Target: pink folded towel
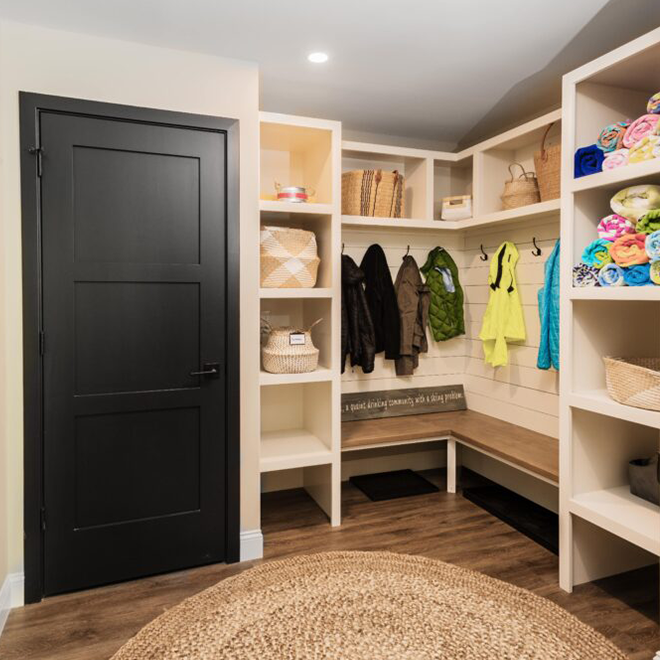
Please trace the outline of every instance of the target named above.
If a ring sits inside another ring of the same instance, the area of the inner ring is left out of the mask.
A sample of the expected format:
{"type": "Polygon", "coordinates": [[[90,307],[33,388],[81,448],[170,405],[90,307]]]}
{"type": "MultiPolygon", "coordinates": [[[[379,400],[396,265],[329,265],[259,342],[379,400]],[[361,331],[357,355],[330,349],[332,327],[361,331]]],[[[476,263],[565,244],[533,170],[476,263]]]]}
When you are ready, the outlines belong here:
{"type": "Polygon", "coordinates": [[[623,148],[606,154],[602,166],[602,170],[611,170],[628,164],[629,154],[629,149],[623,148]]]}
{"type": "Polygon", "coordinates": [[[636,233],[635,224],[626,218],[617,214],[610,214],[600,220],[597,229],[599,238],[609,241],[614,241],[622,236],[626,234],[632,234],[636,233]]]}
{"type": "Polygon", "coordinates": [[[623,147],[630,148],[647,136],[655,134],[658,127],[659,117],[655,114],[646,114],[633,121],[627,129],[623,138],[623,147]]]}

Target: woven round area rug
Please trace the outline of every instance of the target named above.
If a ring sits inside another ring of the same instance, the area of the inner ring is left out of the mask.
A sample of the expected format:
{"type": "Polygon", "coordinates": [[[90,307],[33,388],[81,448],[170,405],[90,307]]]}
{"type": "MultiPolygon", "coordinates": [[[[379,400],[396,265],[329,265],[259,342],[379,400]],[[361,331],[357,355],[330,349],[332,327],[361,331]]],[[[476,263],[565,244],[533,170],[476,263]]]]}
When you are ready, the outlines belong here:
{"type": "Polygon", "coordinates": [[[376,552],[330,552],[265,563],[223,581],[176,606],[150,623],[116,653],[112,660],[283,660],[287,659],[402,660],[625,660],[625,656],[601,635],[558,606],[527,591],[470,570],[422,557],[376,552]]]}

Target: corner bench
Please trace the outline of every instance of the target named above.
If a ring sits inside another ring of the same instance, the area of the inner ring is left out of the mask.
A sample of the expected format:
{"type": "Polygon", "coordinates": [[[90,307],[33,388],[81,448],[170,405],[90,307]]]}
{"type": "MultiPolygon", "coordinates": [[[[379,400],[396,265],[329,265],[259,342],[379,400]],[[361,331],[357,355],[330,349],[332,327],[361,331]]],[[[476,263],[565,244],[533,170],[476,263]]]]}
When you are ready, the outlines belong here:
{"type": "Polygon", "coordinates": [[[462,411],[432,413],[345,422],[341,423],[342,443],[342,452],[413,443],[447,440],[447,490],[452,493],[456,492],[456,444],[463,445],[507,464],[553,485],[558,485],[558,439],[547,436],[475,411],[466,410],[462,411]]]}

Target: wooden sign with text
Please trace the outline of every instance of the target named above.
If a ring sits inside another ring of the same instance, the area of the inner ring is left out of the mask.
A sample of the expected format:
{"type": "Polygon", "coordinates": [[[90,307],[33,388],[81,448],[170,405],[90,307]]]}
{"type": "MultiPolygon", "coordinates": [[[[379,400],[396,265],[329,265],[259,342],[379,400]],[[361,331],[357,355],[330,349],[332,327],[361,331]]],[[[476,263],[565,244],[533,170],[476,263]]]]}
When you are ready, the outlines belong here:
{"type": "Polygon", "coordinates": [[[390,390],[383,391],[342,394],[341,417],[342,421],[352,421],[368,419],[460,410],[466,410],[466,404],[464,390],[462,385],[444,386],[390,390]]]}

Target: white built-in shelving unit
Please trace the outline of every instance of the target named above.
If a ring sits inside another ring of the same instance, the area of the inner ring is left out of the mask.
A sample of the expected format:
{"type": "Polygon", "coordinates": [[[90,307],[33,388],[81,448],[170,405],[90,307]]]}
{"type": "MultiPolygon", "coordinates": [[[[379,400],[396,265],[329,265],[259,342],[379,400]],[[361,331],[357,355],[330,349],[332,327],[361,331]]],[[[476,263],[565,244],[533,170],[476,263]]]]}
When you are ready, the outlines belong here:
{"type": "Polygon", "coordinates": [[[572,288],[571,271],[585,245],[597,237],[596,226],[600,218],[610,213],[609,198],[623,187],[643,183],[660,184],[660,159],[652,160],[573,180],[573,155],[576,148],[593,143],[603,125],[644,114],[648,98],[660,88],[660,30],[656,30],[566,75],[563,82],[561,328],[560,419],[560,585],[569,592],[575,585],[659,561],[660,553],[660,508],[630,494],[627,471],[628,460],[654,455],[660,445],[660,413],[618,404],[607,395],[603,356],[656,356],[660,354],[660,287],[572,288]]]}
{"type": "Polygon", "coordinates": [[[340,339],[340,187],[341,125],[336,122],[262,112],[260,119],[260,224],[303,228],[315,232],[321,261],[315,288],[259,289],[261,316],[274,326],[308,327],[318,319],[323,319],[312,331],[313,342],[320,352],[318,370],[302,374],[270,374],[262,369],[259,377],[260,403],[257,408],[261,423],[260,468],[262,473],[302,468],[304,487],[329,517],[332,526],[340,523],[340,385],[339,361],[340,339]],[[289,203],[276,201],[275,181],[285,185],[300,185],[312,190],[315,197],[308,203],[289,203]]]}
{"type": "Polygon", "coordinates": [[[461,233],[499,226],[518,226],[559,219],[559,200],[551,200],[511,210],[503,210],[500,198],[508,174],[508,162],[519,161],[529,170],[534,170],[533,153],[539,149],[543,133],[550,122],[558,125],[552,132],[555,142],[560,131],[561,111],[554,111],[467,150],[454,153],[341,140],[341,123],[268,113],[261,114],[260,203],[261,225],[296,226],[316,232],[321,264],[315,289],[259,289],[261,313],[272,325],[308,325],[320,317],[325,320],[313,330],[313,341],[320,350],[319,369],[309,374],[279,375],[260,372],[261,473],[303,468],[303,484],[336,526],[340,521],[340,474],[341,466],[340,403],[342,383],[340,372],[340,314],[341,292],[340,256],[343,240],[354,244],[356,234],[372,243],[393,232],[412,246],[462,242],[461,233]],[[405,176],[406,200],[403,218],[341,216],[341,172],[356,169],[398,170],[405,176]],[[460,221],[440,221],[441,201],[444,196],[472,194],[474,217],[460,221]],[[286,203],[276,201],[275,181],[287,185],[302,185],[316,193],[309,203],[286,203]],[[452,232],[455,238],[450,240],[446,232],[452,232]]]}

